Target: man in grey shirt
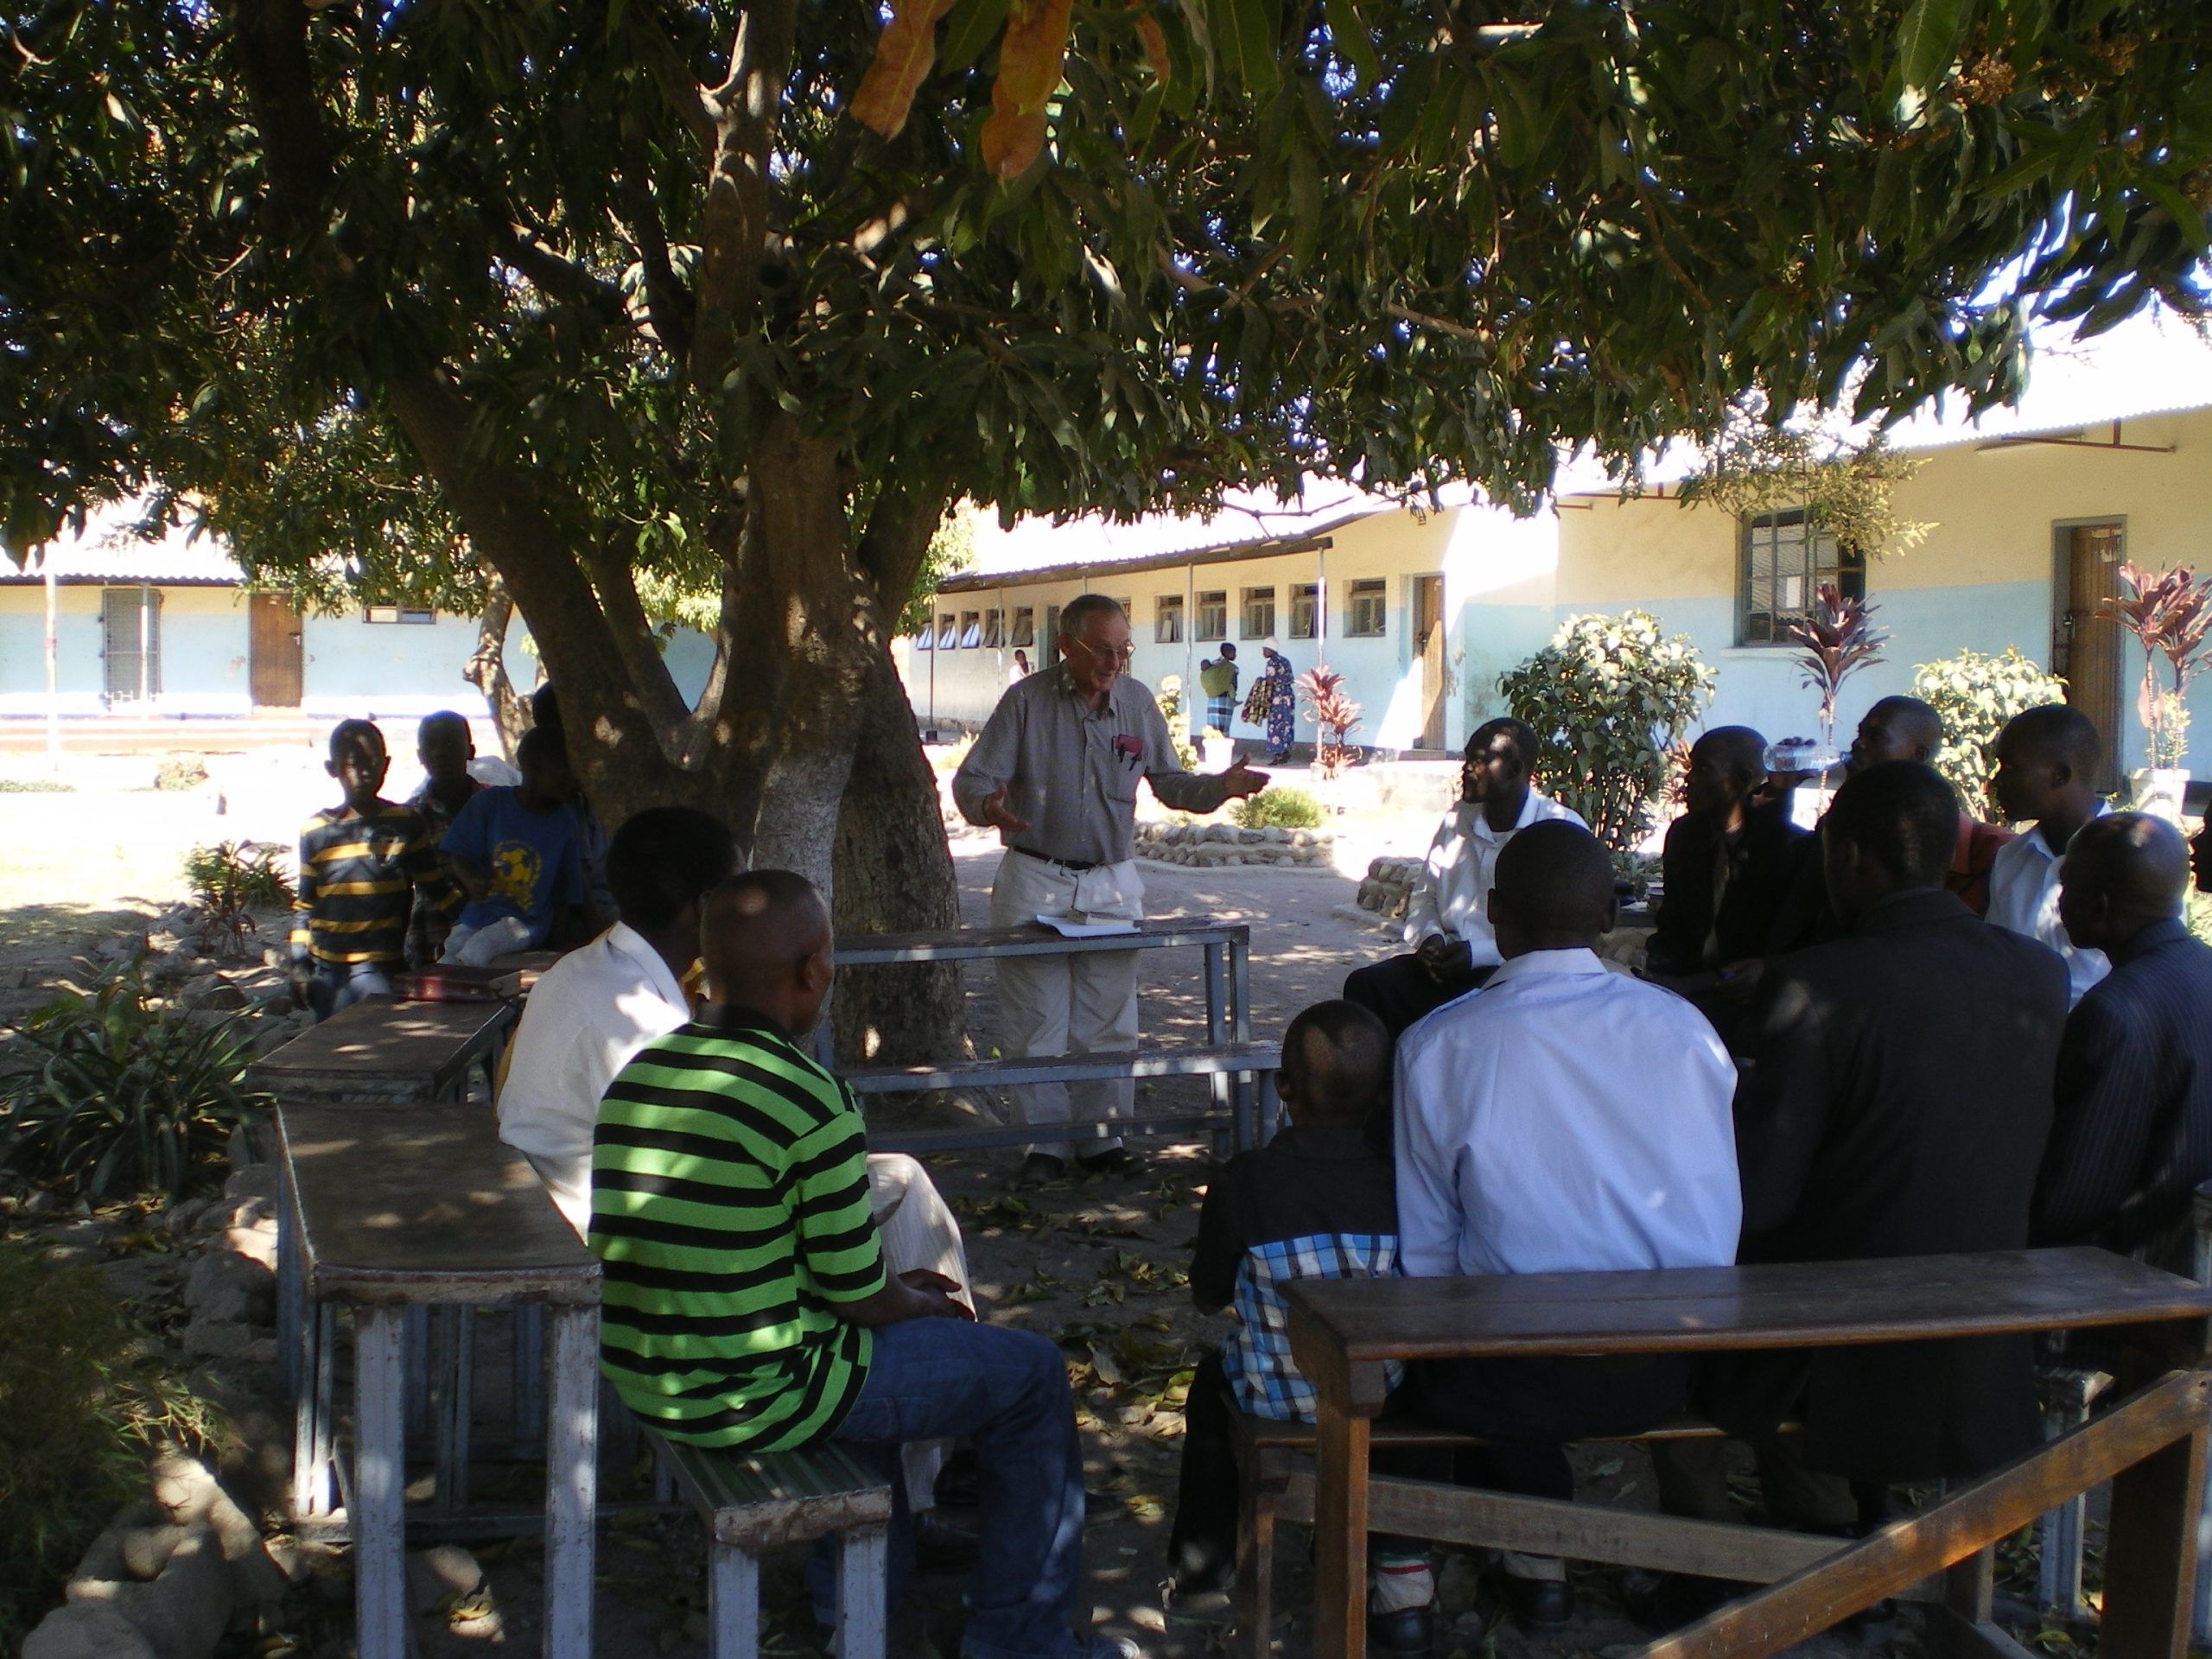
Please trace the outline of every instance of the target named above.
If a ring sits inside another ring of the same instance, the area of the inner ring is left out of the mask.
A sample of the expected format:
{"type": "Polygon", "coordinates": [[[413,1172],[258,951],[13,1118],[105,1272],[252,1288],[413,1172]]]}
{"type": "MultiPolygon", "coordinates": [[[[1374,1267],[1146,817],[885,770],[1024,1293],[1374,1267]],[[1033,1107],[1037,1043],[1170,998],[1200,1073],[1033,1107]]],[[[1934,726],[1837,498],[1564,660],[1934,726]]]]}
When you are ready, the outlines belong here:
{"type": "MultiPolygon", "coordinates": [[[[1183,771],[1152,692],[1122,673],[1131,655],[1128,619],[1113,599],[1085,594],[1061,612],[1058,664],[1021,681],[1006,692],[953,779],[954,799],[968,822],[998,830],[1006,849],[992,889],[991,925],[1016,925],[1044,914],[1141,920],[1143,889],[1134,859],[1134,808],[1140,778],[1166,806],[1200,814],[1265,788],[1268,778],[1238,761],[1220,775],[1198,776],[1183,771]]],[[[1134,1050],[1139,1032],[1135,951],[1006,958],[996,965],[1004,1051],[1011,1058],[1134,1050]]],[[[1122,1080],[1030,1085],[1016,1092],[1027,1123],[1066,1124],[1072,1095],[1080,1096],[1084,1122],[1128,1116],[1133,1109],[1134,1083],[1122,1080]]],[[[1029,1152],[1020,1177],[1026,1185],[1062,1174],[1071,1145],[1042,1141],[1029,1152]]],[[[1116,1138],[1079,1161],[1087,1168],[1127,1173],[1136,1162],[1116,1138]]]]}

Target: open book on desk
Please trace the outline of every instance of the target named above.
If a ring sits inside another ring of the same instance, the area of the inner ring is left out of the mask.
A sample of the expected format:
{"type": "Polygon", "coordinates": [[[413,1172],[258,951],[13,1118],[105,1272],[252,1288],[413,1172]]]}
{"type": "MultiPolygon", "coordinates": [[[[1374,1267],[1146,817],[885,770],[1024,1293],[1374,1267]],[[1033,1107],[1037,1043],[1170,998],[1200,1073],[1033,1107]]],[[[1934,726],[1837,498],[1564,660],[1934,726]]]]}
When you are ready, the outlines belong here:
{"type": "Polygon", "coordinates": [[[1092,918],[1079,912],[1062,915],[1038,914],[1034,920],[1069,939],[1134,934],[1141,931],[1137,921],[1125,918],[1106,917],[1092,918]]]}

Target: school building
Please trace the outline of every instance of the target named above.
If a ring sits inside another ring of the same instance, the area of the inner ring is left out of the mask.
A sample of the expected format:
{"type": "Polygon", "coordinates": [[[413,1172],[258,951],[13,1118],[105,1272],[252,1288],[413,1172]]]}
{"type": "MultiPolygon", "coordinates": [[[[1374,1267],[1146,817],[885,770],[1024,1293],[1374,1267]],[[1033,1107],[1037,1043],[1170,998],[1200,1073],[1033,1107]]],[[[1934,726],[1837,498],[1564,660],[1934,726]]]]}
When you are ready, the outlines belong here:
{"type": "MultiPolygon", "coordinates": [[[[1149,685],[1178,675],[1192,708],[1198,667],[1225,639],[1237,645],[1243,690],[1261,669],[1259,642],[1272,636],[1300,675],[1320,663],[1344,674],[1365,716],[1352,741],[1386,752],[1451,751],[1503,705],[1497,677],[1543,645],[1568,615],[1642,609],[1691,640],[1718,676],[1707,724],[1749,723],[1772,738],[1818,734],[1817,695],[1806,686],[1786,629],[1825,581],[1866,598],[1891,637],[1883,659],[1847,681],[1837,715],[1840,742],[1878,696],[1910,690],[1916,665],[1968,650],[1993,654],[2011,645],[2069,678],[2073,697],[2105,732],[2119,772],[2145,764],[2146,740],[2134,713],[2144,657],[2109,611],[2123,560],[2145,570],[2212,565],[2212,347],[2183,325],[2147,318],[2092,345],[2038,356],[2021,403],[1981,416],[1919,414],[1891,430],[1890,446],[1925,463],[1892,493],[1898,518],[1931,526],[1916,548],[1872,559],[1807,531],[1802,512],[1785,508],[1746,522],[1679,496],[1695,457],[1659,458],[1631,499],[1588,467],[1566,467],[1555,504],[1521,519],[1465,491],[1421,512],[1318,485],[1301,503],[1259,503],[1203,521],[1154,518],[1129,525],[1028,523],[982,538],[977,567],[942,584],[934,627],[896,645],[922,723],[982,721],[1014,672],[1017,649],[1034,668],[1052,661],[1058,609],[1086,590],[1109,594],[1129,611],[1136,651],[1131,671],[1149,685]]],[[[2195,758],[2212,772],[2212,678],[2193,691],[2195,758]]]]}

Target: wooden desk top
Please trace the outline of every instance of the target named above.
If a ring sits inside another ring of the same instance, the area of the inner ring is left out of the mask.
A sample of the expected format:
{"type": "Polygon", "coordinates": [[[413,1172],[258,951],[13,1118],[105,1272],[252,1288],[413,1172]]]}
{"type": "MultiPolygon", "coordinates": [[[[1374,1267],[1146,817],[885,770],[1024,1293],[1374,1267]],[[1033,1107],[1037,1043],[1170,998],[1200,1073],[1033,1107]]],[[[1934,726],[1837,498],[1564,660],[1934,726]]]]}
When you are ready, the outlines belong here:
{"type": "Polygon", "coordinates": [[[1250,929],[1243,923],[1198,920],[1149,920],[1140,923],[1135,933],[1069,939],[1035,922],[1001,928],[976,928],[842,937],[835,942],[835,962],[840,967],[922,962],[967,960],[1013,956],[1070,954],[1097,950],[1120,950],[1247,942],[1250,929]]]}
{"type": "Polygon", "coordinates": [[[520,975],[518,995],[526,996],[544,971],[567,952],[562,950],[535,950],[505,954],[493,959],[490,968],[500,972],[512,972],[520,975]]]}
{"type": "Polygon", "coordinates": [[[434,1092],[444,1087],[514,1019],[514,1009],[505,1003],[406,1001],[376,996],[343,1009],[253,1064],[252,1073],[257,1085],[281,1094],[293,1081],[321,1080],[334,1073],[357,1078],[369,1093],[397,1079],[420,1079],[434,1092]]]}
{"type": "Polygon", "coordinates": [[[599,1299],[600,1267],[564,1220],[525,1158],[499,1141],[490,1115],[451,1104],[397,1106],[369,1113],[340,1105],[284,1104],[276,1110],[280,1162],[311,1295],[362,1303],[426,1302],[595,1304],[599,1299]]]}
{"type": "Polygon", "coordinates": [[[1814,1347],[2141,1323],[2212,1316],[2212,1288],[2096,1249],[2076,1248],[1855,1262],[1632,1272],[1375,1280],[1304,1279],[1282,1286],[1301,1366],[1309,1355],[1358,1366],[1405,1359],[1814,1347]]]}

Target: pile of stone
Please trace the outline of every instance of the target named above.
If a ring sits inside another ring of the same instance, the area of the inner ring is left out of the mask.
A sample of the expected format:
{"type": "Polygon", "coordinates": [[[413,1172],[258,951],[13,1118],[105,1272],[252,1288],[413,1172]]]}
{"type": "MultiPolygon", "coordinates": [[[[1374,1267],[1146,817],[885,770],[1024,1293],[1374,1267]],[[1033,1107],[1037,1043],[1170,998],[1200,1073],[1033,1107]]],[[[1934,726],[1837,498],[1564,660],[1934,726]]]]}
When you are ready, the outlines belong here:
{"type": "Polygon", "coordinates": [[[1192,867],[1240,866],[1326,867],[1331,861],[1334,838],[1327,832],[1312,830],[1246,829],[1219,823],[1143,822],[1135,826],[1135,842],[1138,856],[1160,862],[1192,867]]]}
{"type": "Polygon", "coordinates": [[[1375,912],[1388,919],[1403,919],[1411,894],[1423,871],[1425,861],[1414,857],[1385,857],[1374,858],[1358,888],[1356,901],[1360,909],[1375,912]]]}

